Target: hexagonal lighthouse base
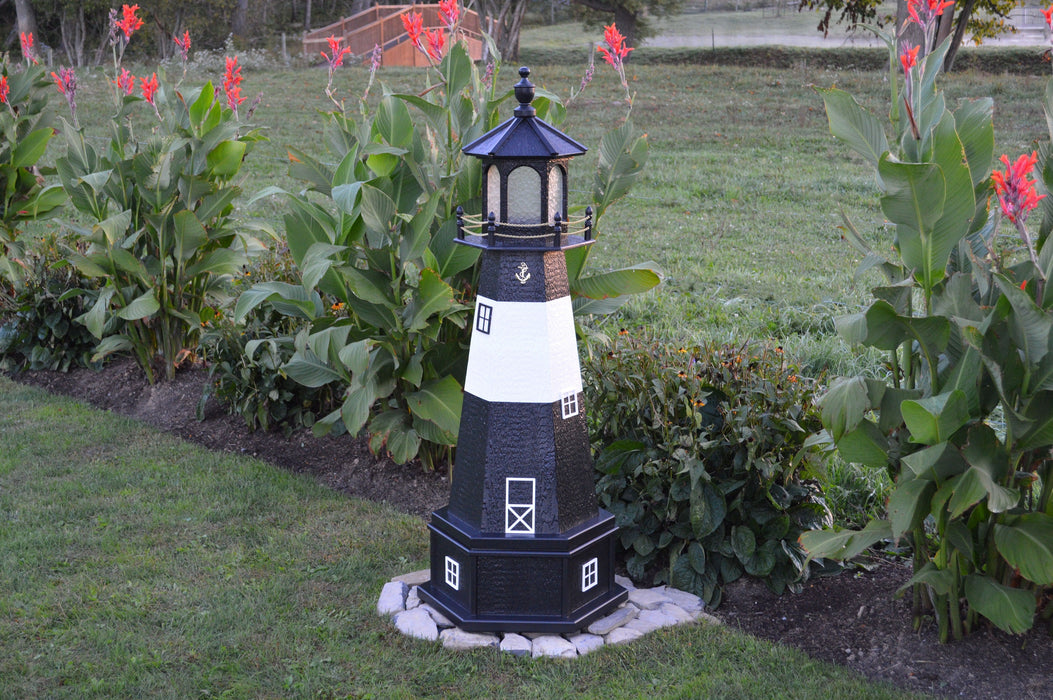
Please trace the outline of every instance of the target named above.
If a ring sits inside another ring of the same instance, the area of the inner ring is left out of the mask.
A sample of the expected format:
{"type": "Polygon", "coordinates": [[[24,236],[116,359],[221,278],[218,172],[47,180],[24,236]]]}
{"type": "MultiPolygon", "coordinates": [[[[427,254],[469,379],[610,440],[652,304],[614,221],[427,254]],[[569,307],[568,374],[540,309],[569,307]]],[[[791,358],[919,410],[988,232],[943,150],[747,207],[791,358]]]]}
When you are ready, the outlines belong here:
{"type": "Polygon", "coordinates": [[[467,631],[535,632],[564,633],[580,630],[612,611],[628,598],[627,590],[615,583],[613,573],[615,522],[614,516],[600,509],[596,518],[562,534],[518,536],[481,533],[443,508],[434,512],[429,527],[431,534],[431,580],[419,588],[420,598],[440,611],[459,627],[467,631]]]}

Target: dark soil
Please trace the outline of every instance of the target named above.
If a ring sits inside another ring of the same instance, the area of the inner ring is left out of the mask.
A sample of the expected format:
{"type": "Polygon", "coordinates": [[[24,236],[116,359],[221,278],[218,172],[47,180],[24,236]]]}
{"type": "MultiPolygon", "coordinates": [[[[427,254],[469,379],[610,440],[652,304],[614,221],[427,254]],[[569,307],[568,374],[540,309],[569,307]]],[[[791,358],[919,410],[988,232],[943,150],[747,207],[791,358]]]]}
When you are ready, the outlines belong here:
{"type": "MultiPolygon", "coordinates": [[[[910,576],[909,564],[887,560],[873,570],[811,580],[800,594],[775,596],[761,583],[744,579],[729,586],[716,615],[727,623],[755,636],[799,648],[815,658],[846,666],[870,678],[942,697],[1020,700],[1053,698],[1053,640],[1044,624],[1022,637],[982,628],[961,642],[939,645],[932,623],[916,632],[912,629],[909,600],[894,595],[910,576]]],[[[181,371],[173,382],[150,386],[131,360],[116,360],[102,372],[80,370],[69,373],[41,372],[21,374],[16,379],[141,421],[211,449],[250,455],[298,473],[309,474],[320,482],[345,494],[388,503],[402,511],[423,517],[448,502],[449,486],[444,474],[423,472],[419,465],[400,466],[371,454],[364,442],[345,437],[317,439],[305,430],[286,437],[279,433],[249,432],[240,418],[231,416],[211,399],[206,405],[204,421],[196,420],[196,408],[208,379],[205,371],[199,368],[181,371]]]]}

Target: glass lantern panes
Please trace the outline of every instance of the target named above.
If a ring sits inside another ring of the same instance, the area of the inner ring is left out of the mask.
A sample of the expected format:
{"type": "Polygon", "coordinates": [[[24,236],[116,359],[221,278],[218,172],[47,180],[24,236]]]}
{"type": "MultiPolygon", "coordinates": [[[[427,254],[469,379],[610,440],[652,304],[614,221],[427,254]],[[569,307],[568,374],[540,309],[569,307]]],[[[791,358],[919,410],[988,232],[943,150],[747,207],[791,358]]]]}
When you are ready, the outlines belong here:
{"type": "Polygon", "coordinates": [[[537,225],[541,223],[541,182],[539,174],[533,168],[525,166],[516,167],[509,175],[507,186],[508,195],[507,210],[507,222],[514,224],[537,225]]]}

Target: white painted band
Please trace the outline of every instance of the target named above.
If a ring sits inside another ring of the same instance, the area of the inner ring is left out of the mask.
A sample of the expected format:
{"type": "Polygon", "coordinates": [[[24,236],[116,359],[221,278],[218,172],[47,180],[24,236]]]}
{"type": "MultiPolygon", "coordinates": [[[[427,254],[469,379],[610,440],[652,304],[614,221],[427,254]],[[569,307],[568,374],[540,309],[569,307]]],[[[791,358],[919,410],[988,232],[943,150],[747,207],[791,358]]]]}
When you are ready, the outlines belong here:
{"type": "Polygon", "coordinates": [[[495,301],[480,295],[477,299],[464,391],[489,402],[552,403],[569,394],[583,391],[571,300],[569,295],[547,302],[511,302],[495,301]],[[488,334],[479,331],[479,315],[482,304],[492,309],[488,334]]]}

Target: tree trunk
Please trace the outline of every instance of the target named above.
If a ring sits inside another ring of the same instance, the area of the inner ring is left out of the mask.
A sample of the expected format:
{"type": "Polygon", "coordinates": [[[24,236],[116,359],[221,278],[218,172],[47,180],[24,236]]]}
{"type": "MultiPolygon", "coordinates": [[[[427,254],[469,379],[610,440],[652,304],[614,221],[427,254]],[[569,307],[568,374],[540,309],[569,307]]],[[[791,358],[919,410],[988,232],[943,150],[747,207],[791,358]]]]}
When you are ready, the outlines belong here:
{"type": "Polygon", "coordinates": [[[75,15],[63,13],[60,20],[61,42],[68,61],[73,66],[80,67],[84,65],[84,45],[86,30],[83,5],[80,5],[75,15]]]}
{"type": "Polygon", "coordinates": [[[488,33],[492,36],[503,60],[514,61],[518,58],[520,32],[527,5],[526,0],[483,0],[481,8],[484,22],[489,29],[488,33]]]}
{"type": "Polygon", "coordinates": [[[312,0],[305,0],[304,27],[304,31],[308,32],[311,31],[311,22],[312,0]]]}
{"type": "Polygon", "coordinates": [[[945,58],[943,67],[945,72],[949,72],[953,69],[953,65],[958,51],[961,45],[967,25],[975,6],[975,0],[963,0],[959,9],[955,23],[953,37],[947,54],[945,58]]]}
{"type": "Polygon", "coordinates": [[[236,36],[244,38],[248,35],[248,0],[237,0],[231,26],[232,32],[236,36]]]}
{"type": "MultiPolygon", "coordinates": [[[[35,13],[30,0],[15,0],[15,7],[17,19],[17,27],[19,32],[27,34],[32,33],[37,40],[40,40],[35,13]]],[[[35,42],[39,45],[39,41],[35,42]]]]}

